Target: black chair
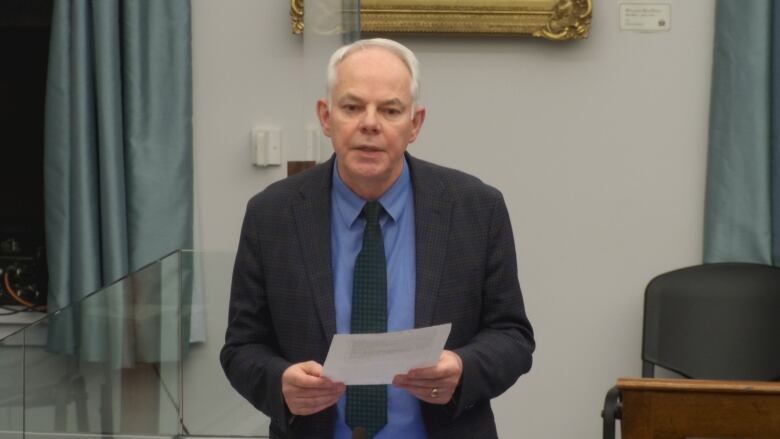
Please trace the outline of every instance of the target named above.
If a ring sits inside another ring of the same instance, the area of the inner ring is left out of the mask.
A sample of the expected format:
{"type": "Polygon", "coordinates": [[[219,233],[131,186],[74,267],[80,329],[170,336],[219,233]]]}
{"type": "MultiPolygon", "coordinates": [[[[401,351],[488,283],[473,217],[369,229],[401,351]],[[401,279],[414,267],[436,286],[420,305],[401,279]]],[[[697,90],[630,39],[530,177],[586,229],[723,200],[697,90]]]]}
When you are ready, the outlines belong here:
{"type": "MultiPolygon", "coordinates": [[[[642,359],[642,377],[654,377],[656,365],[691,379],[709,379],[775,381],[780,379],[780,268],[751,263],[713,263],[684,268],[659,275],[648,284],[645,294],[642,359]]],[[[615,438],[615,420],[623,417],[619,389],[614,387],[607,392],[603,412],[603,439],[615,438]]]]}

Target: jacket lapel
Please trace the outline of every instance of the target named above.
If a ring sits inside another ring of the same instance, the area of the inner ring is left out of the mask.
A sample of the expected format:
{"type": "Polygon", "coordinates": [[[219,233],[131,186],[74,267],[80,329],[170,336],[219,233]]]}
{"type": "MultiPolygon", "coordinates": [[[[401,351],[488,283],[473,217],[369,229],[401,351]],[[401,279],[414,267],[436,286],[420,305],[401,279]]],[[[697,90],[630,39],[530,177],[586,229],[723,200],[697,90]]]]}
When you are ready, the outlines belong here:
{"type": "Polygon", "coordinates": [[[301,197],[297,203],[293,204],[293,213],[305,269],[308,277],[315,306],[325,334],[326,340],[330,341],[336,332],[335,304],[334,300],[331,255],[330,202],[331,174],[333,163],[332,159],[310,171],[314,173],[300,188],[301,197]]]}
{"type": "MultiPolygon", "coordinates": [[[[425,162],[418,160],[407,154],[414,192],[415,216],[416,263],[415,328],[432,325],[439,285],[444,267],[453,201],[448,195],[442,182],[438,179],[434,170],[425,162]]],[[[298,202],[293,204],[293,212],[305,269],[308,277],[316,309],[327,341],[331,340],[336,331],[335,306],[331,258],[330,197],[333,159],[312,170],[315,174],[300,187],[301,196],[298,202]]]]}
{"type": "Polygon", "coordinates": [[[444,265],[447,248],[447,237],[449,233],[451,215],[453,202],[448,195],[443,184],[437,177],[434,169],[426,163],[416,159],[407,154],[414,191],[415,219],[416,265],[415,327],[424,327],[432,324],[439,287],[444,265]]]}

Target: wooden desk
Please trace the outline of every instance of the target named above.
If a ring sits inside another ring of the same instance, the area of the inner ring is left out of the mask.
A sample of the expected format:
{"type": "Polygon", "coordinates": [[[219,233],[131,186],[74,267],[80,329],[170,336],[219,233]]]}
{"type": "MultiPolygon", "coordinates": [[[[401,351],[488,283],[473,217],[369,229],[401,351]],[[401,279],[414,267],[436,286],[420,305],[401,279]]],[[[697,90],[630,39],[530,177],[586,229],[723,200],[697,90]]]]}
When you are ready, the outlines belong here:
{"type": "Polygon", "coordinates": [[[622,395],[622,439],[736,438],[780,438],[780,382],[718,381],[677,379],[620,378],[617,385],[622,395]]]}

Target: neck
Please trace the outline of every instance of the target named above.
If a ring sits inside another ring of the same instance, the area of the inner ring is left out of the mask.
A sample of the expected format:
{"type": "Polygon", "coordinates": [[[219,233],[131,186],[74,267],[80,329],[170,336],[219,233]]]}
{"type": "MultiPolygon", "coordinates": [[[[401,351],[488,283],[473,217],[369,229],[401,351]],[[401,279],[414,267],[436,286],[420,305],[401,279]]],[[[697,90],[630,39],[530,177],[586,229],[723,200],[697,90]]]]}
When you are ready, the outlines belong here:
{"type": "Polygon", "coordinates": [[[403,173],[404,165],[400,166],[397,170],[393,170],[389,177],[377,176],[374,178],[360,178],[342,170],[341,163],[337,161],[336,169],[342,182],[354,193],[362,199],[368,201],[373,201],[377,200],[388,191],[403,173]]]}
{"type": "Polygon", "coordinates": [[[379,199],[392,185],[395,180],[388,183],[386,182],[374,184],[370,182],[351,182],[344,179],[344,182],[348,188],[361,198],[367,201],[374,201],[379,199]]]}

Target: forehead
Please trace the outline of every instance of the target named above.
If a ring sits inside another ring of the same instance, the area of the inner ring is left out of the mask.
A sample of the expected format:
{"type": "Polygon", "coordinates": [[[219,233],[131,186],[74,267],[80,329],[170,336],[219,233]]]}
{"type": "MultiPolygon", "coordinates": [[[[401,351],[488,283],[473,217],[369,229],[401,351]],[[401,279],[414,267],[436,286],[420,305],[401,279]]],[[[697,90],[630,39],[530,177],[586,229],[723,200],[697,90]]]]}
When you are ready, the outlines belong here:
{"type": "Polygon", "coordinates": [[[373,89],[393,89],[403,92],[410,93],[411,73],[402,59],[396,54],[384,48],[369,47],[364,49],[358,49],[347,56],[337,65],[337,79],[335,89],[351,89],[357,87],[367,87],[373,89]]]}

